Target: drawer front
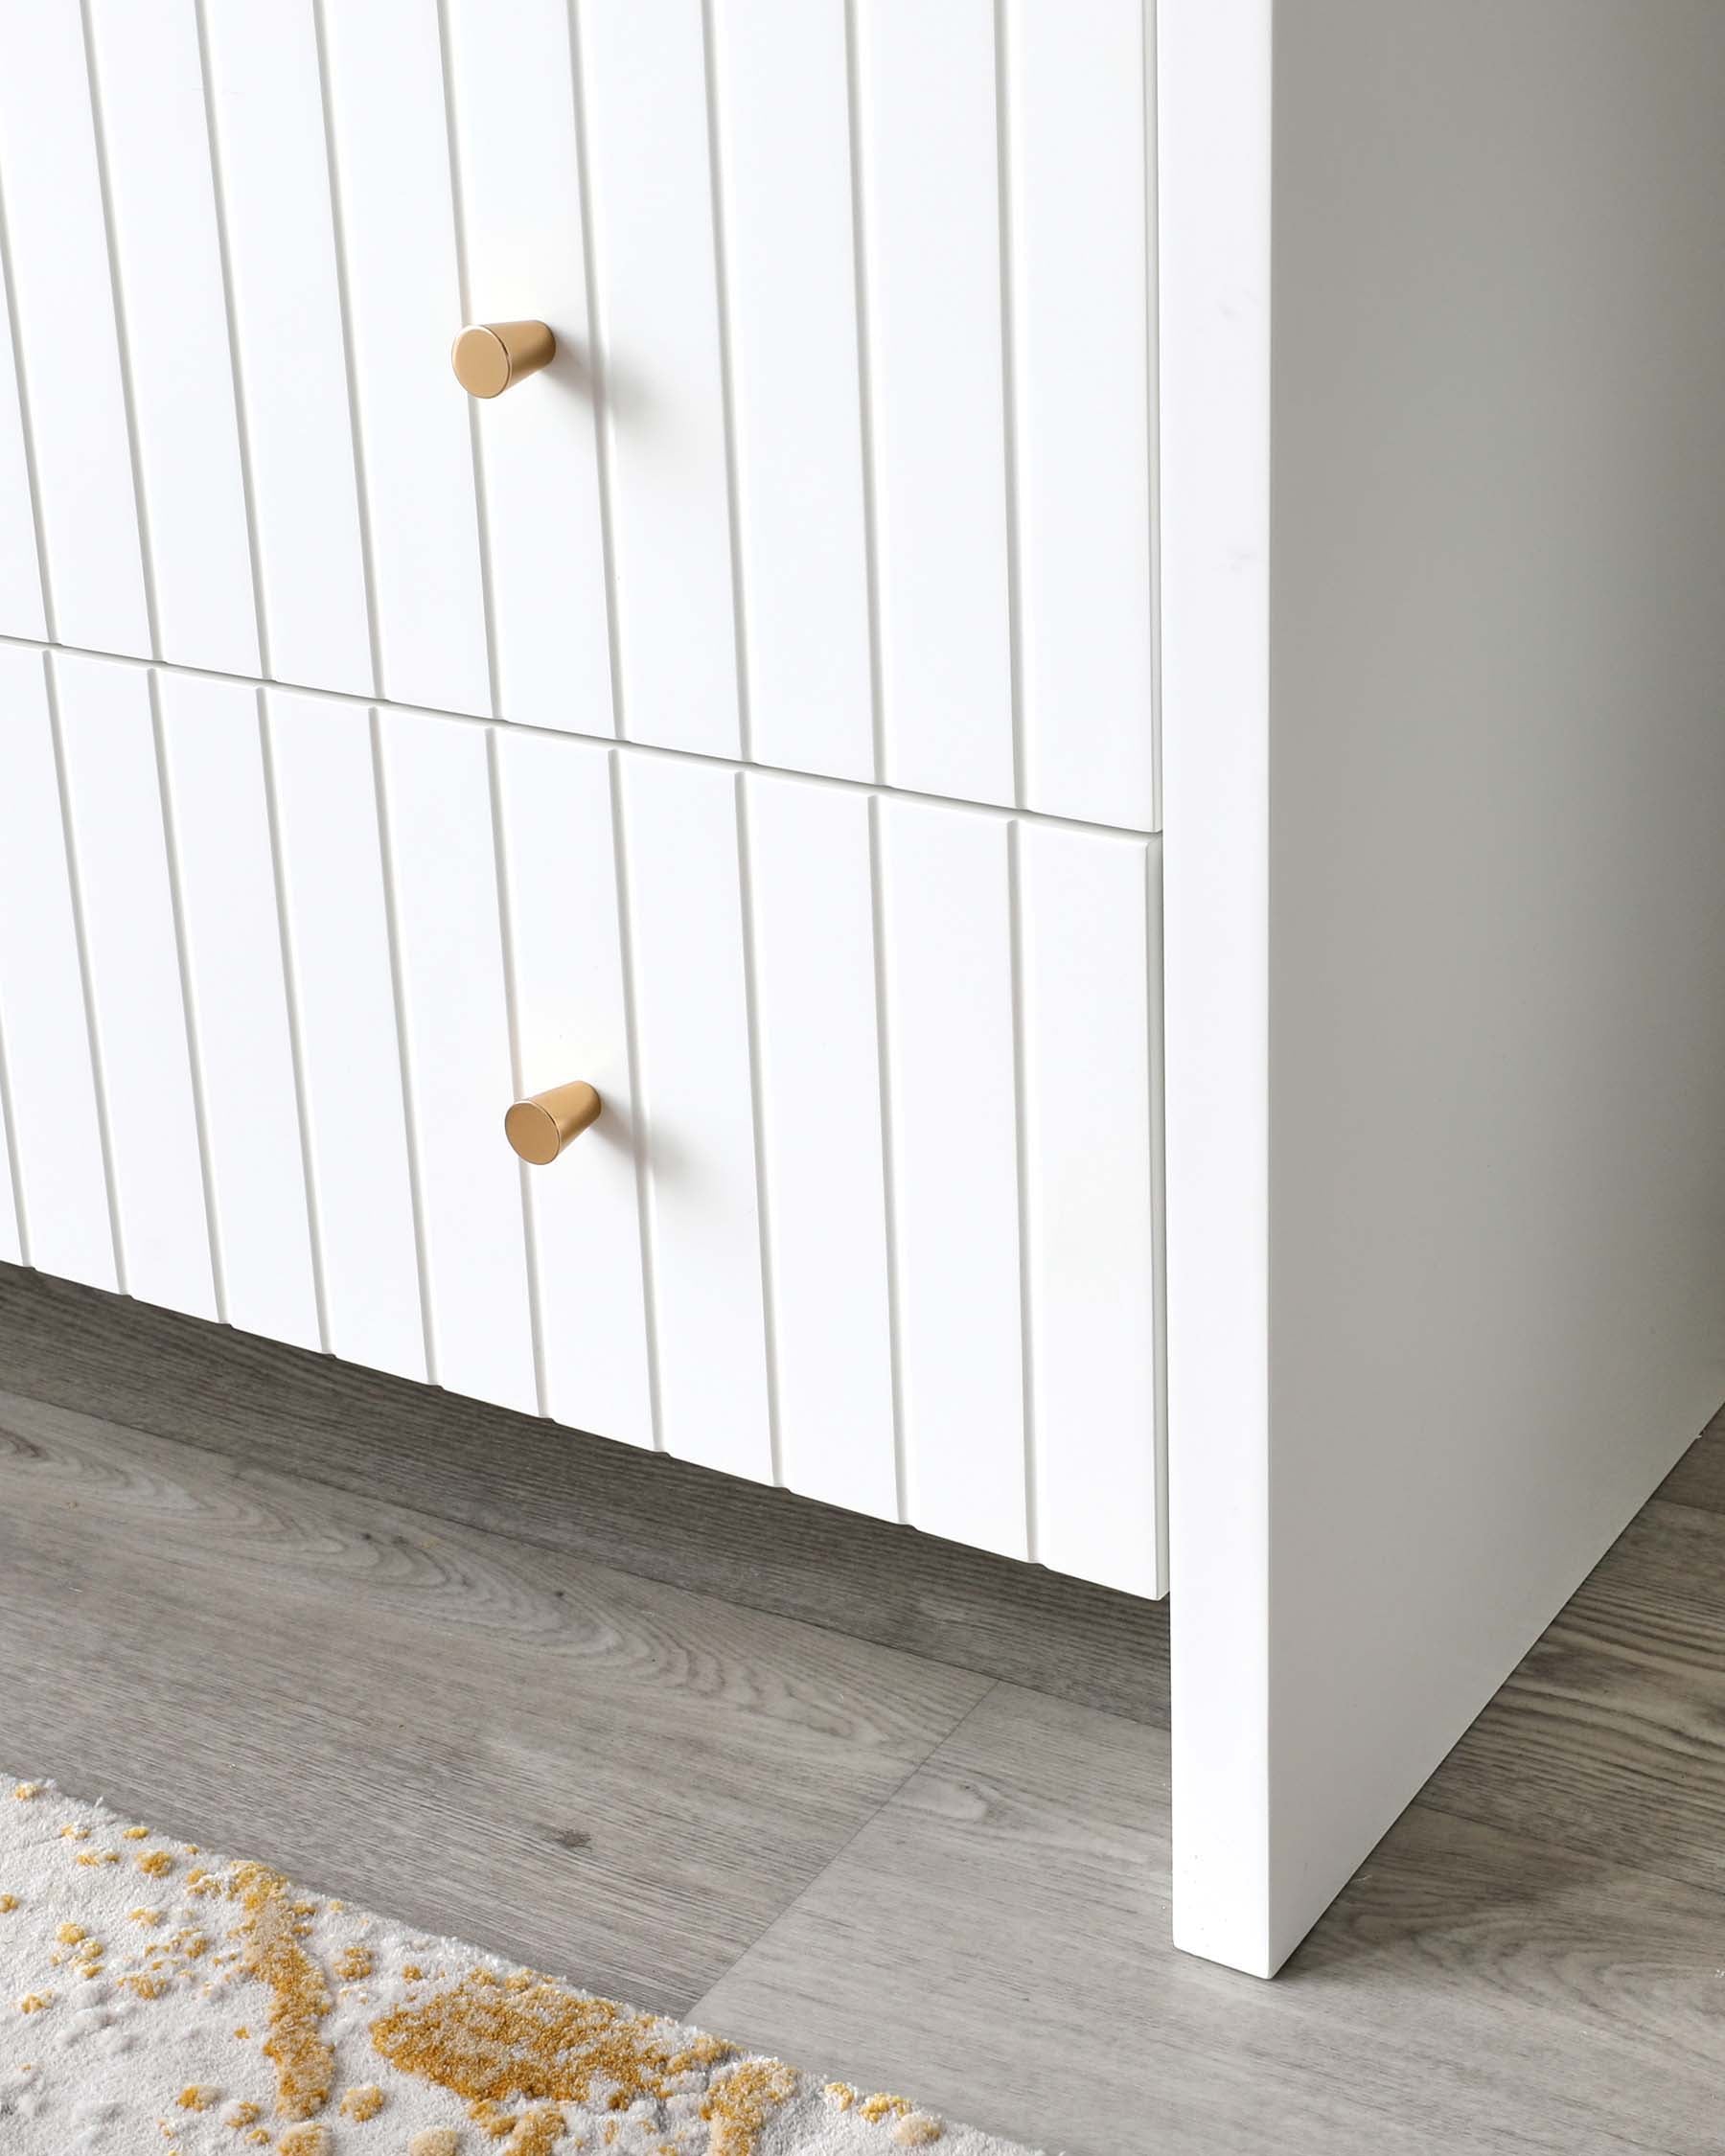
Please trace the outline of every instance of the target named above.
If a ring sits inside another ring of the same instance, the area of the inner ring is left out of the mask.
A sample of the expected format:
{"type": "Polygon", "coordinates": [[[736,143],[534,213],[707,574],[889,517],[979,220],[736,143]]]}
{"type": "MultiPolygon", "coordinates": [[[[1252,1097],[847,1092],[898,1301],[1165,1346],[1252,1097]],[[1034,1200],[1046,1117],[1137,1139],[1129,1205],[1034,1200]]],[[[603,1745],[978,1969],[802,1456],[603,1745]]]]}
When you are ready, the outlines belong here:
{"type": "Polygon", "coordinates": [[[1142,1593],[1160,1592],[1153,1048],[1159,947],[1157,842],[548,734],[15,645],[0,648],[0,1019],[14,1184],[0,1214],[0,1254],[231,1323],[1142,1593]],[[600,1118],[548,1166],[523,1167],[502,1135],[510,1100],[579,1078],[598,1089],[600,1118]]]}
{"type": "Polygon", "coordinates": [[[1155,828],[1148,76],[1144,0],[92,0],[84,12],[9,4],[0,126],[13,337],[0,356],[0,631],[63,643],[1145,830],[1155,828]],[[545,321],[559,347],[549,370],[481,404],[456,385],[448,347],[464,319],[545,321]]]}

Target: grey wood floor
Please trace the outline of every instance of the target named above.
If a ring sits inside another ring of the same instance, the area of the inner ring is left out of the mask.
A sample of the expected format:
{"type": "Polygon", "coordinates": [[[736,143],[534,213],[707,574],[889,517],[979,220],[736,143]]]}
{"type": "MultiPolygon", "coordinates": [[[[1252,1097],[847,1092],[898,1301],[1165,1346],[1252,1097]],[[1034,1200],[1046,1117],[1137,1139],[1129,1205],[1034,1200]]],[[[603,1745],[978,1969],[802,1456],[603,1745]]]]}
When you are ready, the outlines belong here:
{"type": "Polygon", "coordinates": [[[1268,1986],[1175,1955],[1168,1944],[1165,1611],[516,1416],[0,1267],[0,1765],[45,1774],[209,1845],[263,1855],[331,1890],[1071,2156],[1652,2151],[1713,2156],[1725,2145],[1725,1427],[1703,1440],[1613,1549],[1287,1969],[1268,1986]]]}

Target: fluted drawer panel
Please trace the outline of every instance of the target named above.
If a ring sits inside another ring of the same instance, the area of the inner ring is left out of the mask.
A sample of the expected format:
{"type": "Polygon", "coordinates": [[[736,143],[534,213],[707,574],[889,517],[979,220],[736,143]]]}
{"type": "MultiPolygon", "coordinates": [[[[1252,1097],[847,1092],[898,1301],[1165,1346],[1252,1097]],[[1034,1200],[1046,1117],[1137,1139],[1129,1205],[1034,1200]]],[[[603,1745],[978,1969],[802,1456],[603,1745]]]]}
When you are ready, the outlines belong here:
{"type": "Polygon", "coordinates": [[[1156,829],[1154,367],[1148,1],[659,0],[89,0],[85,10],[0,0],[10,63],[0,78],[0,257],[12,331],[0,361],[0,631],[459,713],[1135,829],[1156,829]],[[551,364],[492,401],[467,398],[448,361],[465,320],[542,320],[557,340],[551,364]]]}
{"type": "Polygon", "coordinates": [[[11,1180],[0,1242],[34,1263],[443,1386],[1140,1593],[1161,1592],[1156,1158],[1157,839],[411,709],[0,644],[8,723],[0,731],[0,1014],[11,1180]],[[504,1142],[510,1100],[582,1078],[600,1092],[599,1120],[547,1165],[526,1167],[504,1142]]]}

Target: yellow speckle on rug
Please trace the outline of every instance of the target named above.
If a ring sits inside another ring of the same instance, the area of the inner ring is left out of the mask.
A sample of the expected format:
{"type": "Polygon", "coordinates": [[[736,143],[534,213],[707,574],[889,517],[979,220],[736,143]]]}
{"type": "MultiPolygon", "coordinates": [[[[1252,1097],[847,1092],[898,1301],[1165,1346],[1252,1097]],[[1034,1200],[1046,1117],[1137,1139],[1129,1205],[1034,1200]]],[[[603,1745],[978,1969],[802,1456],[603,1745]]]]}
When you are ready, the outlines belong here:
{"type": "Polygon", "coordinates": [[[134,1824],[123,1829],[122,1838],[127,1840],[144,1840],[149,1838],[150,1829],[142,1825],[134,1824]]]}
{"type": "Polygon", "coordinates": [[[43,1786],[40,1782],[21,1781],[14,1786],[12,1794],[14,1800],[20,1801],[28,1801],[34,1800],[41,1795],[43,1786]]]}
{"type": "Polygon", "coordinates": [[[333,2145],[329,2129],[320,2123],[303,2123],[288,2127],[277,2144],[282,2156],[328,2156],[333,2145]]]}
{"type": "Polygon", "coordinates": [[[76,1865],[86,1868],[100,1868],[118,1864],[120,1860],[118,1853],[107,1850],[80,1852],[75,1858],[76,1865]]]}
{"type": "MultiPolygon", "coordinates": [[[[265,2053],[277,2069],[277,2110],[288,2120],[308,2120],[328,2102],[334,2076],[334,2053],[319,2030],[333,2004],[324,1974],[300,1941],[303,1925],[288,1902],[288,1884],[282,1875],[253,1862],[236,1866],[229,1890],[241,1902],[244,1916],[240,1927],[246,1973],[264,1984],[271,1998],[265,2053]]],[[[319,2156],[318,2145],[308,2144],[301,2156],[319,2156]]]]}
{"type": "Polygon", "coordinates": [[[129,1920],[142,1926],[157,1926],[163,1919],[163,1913],[158,1908],[139,1907],[129,1911],[129,1920]]]}
{"type": "Polygon", "coordinates": [[[18,2002],[18,2011],[27,2015],[46,2009],[53,2002],[54,1996],[52,1991],[37,1993],[34,1992],[25,1995],[18,2002]]]}
{"type": "Polygon", "coordinates": [[[459,2156],[459,2135],[454,2128],[437,2127],[416,2133],[408,2145],[407,2156],[459,2156]]]}
{"type": "Polygon", "coordinates": [[[776,2109],[796,2093],[797,2077],[794,2071],[776,2060],[751,2058],[729,2068],[717,2077],[702,2106],[702,2115],[712,2126],[708,2156],[753,2156],[759,2133],[776,2109]]]}
{"type": "Polygon", "coordinates": [[[341,2099],[340,2109],[342,2115],[362,2122],[371,2120],[382,2109],[385,2099],[383,2091],[375,2084],[363,2084],[349,2088],[341,2099]]]}
{"type": "Polygon", "coordinates": [[[9,1892],[0,1892],[0,1914],[9,1914],[16,1910],[20,1905],[17,1895],[9,1892]]]}
{"type": "Polygon", "coordinates": [[[68,1921],[60,1924],[56,1930],[56,1938],[60,1944],[75,1945],[81,1941],[88,1936],[83,1926],[74,1922],[68,1921]]]}
{"type": "Polygon", "coordinates": [[[136,1861],[138,1870],[148,1876],[162,1877],[172,1872],[174,1861],[171,1853],[163,1849],[154,1849],[140,1855],[136,1861]]]}
{"type": "Polygon", "coordinates": [[[380,2016],[371,2028],[374,2047],[389,2063],[472,2101],[518,2099],[586,2102],[599,2082],[625,2098],[670,2096],[683,2075],[729,2054],[730,2048],[713,2039],[685,2040],[676,2024],[544,1981],[512,1992],[489,1969],[477,1969],[452,1985],[380,2016]]]}
{"type": "Polygon", "coordinates": [[[840,2111],[847,2111],[856,2100],[858,2092],[851,2085],[840,2082],[833,2082],[825,2085],[822,2092],[824,2099],[835,2108],[840,2111]]]}
{"type": "Polygon", "coordinates": [[[189,2111],[201,2113],[212,2108],[219,2099],[220,2092],[216,2087],[200,2084],[189,2084],[181,2090],[176,2101],[179,2108],[189,2111]]]}
{"type": "Polygon", "coordinates": [[[879,2123],[890,2117],[908,2115],[914,2109],[908,2099],[883,2093],[869,2097],[861,2103],[860,2115],[870,2123],[879,2123]]]}
{"type": "Polygon", "coordinates": [[[237,2131],[255,2124],[262,2116],[261,2105],[251,2100],[237,2100],[229,2105],[222,2115],[222,2123],[231,2130],[237,2131]]]}
{"type": "Polygon", "coordinates": [[[359,1982],[374,1973],[374,1959],[370,1949],[365,1945],[356,1942],[345,1948],[335,1959],[334,1965],[336,1976],[345,1982],[359,1982]]]}

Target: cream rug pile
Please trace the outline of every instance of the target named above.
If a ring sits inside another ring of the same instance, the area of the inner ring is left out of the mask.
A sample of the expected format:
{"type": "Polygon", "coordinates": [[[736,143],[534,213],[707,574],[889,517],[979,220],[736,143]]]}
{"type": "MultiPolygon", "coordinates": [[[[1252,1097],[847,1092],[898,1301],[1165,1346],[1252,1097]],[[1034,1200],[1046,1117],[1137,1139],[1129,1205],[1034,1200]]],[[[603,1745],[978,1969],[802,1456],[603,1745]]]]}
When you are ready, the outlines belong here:
{"type": "Polygon", "coordinates": [[[903,2099],[805,2075],[695,2030],[576,1990],[453,1942],[415,1936],[380,1917],[297,1887],[261,1864],[218,1857],[60,1795],[48,1783],[0,1780],[0,2148],[8,2156],[248,2156],[255,2148],[288,2156],[900,2156],[905,2148],[933,2148],[941,2156],[1024,2156],[999,2140],[942,2121],[903,2099]]]}

